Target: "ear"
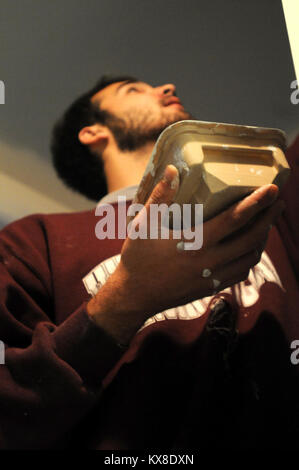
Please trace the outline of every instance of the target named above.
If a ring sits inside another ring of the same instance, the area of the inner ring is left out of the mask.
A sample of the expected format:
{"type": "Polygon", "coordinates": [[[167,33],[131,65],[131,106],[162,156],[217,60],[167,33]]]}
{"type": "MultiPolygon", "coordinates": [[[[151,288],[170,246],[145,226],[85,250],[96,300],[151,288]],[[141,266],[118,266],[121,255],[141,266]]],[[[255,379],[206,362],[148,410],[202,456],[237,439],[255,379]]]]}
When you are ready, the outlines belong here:
{"type": "Polygon", "coordinates": [[[107,141],[108,137],[109,137],[108,132],[106,127],[99,124],[95,124],[93,125],[84,127],[79,131],[78,136],[79,141],[84,145],[91,145],[103,143],[107,141]]]}

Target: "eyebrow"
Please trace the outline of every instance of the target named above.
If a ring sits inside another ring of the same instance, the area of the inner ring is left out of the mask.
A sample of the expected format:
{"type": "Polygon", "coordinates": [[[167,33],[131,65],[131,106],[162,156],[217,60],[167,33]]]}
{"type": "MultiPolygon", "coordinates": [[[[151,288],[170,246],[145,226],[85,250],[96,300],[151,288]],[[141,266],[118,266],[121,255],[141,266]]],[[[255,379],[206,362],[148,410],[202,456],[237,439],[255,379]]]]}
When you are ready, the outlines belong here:
{"type": "Polygon", "coordinates": [[[129,79],[131,80],[127,80],[123,82],[116,88],[115,93],[116,94],[118,93],[121,88],[130,83],[139,83],[139,81],[137,80],[129,79]]]}

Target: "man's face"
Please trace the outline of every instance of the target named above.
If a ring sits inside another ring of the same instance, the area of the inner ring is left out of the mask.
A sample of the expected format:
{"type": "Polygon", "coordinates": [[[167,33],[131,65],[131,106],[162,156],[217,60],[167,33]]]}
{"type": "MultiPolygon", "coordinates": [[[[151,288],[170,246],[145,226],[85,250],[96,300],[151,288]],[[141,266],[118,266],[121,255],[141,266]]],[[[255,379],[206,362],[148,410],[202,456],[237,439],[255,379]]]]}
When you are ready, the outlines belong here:
{"type": "Polygon", "coordinates": [[[146,83],[142,82],[123,81],[114,83],[103,89],[93,96],[92,103],[99,103],[101,110],[108,112],[106,124],[112,132],[121,150],[135,150],[150,141],[156,141],[161,132],[169,125],[178,121],[193,118],[190,114],[186,112],[178,97],[175,96],[175,87],[172,83],[157,87],[153,87],[146,83]]]}

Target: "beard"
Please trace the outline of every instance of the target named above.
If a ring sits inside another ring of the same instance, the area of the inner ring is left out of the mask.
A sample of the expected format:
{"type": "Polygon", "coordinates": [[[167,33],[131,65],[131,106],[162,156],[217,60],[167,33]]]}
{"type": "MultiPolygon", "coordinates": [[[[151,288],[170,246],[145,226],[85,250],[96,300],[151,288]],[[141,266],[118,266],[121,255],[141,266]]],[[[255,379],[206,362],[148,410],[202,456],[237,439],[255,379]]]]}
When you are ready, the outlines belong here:
{"type": "Polygon", "coordinates": [[[116,116],[109,112],[105,111],[105,124],[111,131],[117,143],[118,147],[121,151],[134,151],[142,147],[149,142],[156,142],[156,141],[163,130],[171,124],[186,119],[194,119],[192,115],[184,110],[173,110],[172,114],[166,115],[161,114],[159,120],[152,118],[151,113],[144,110],[136,109],[127,113],[125,119],[116,116]]]}

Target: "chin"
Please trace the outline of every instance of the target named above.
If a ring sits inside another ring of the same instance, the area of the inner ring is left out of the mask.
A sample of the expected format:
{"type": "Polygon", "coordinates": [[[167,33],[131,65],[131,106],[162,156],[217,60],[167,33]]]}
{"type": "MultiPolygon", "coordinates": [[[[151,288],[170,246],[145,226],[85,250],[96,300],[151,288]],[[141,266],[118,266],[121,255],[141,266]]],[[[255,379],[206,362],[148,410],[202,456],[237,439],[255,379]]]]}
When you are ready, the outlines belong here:
{"type": "Polygon", "coordinates": [[[179,111],[175,110],[168,116],[167,117],[167,122],[168,122],[167,126],[176,122],[184,120],[192,119],[192,118],[191,114],[190,114],[185,111],[179,111]]]}

